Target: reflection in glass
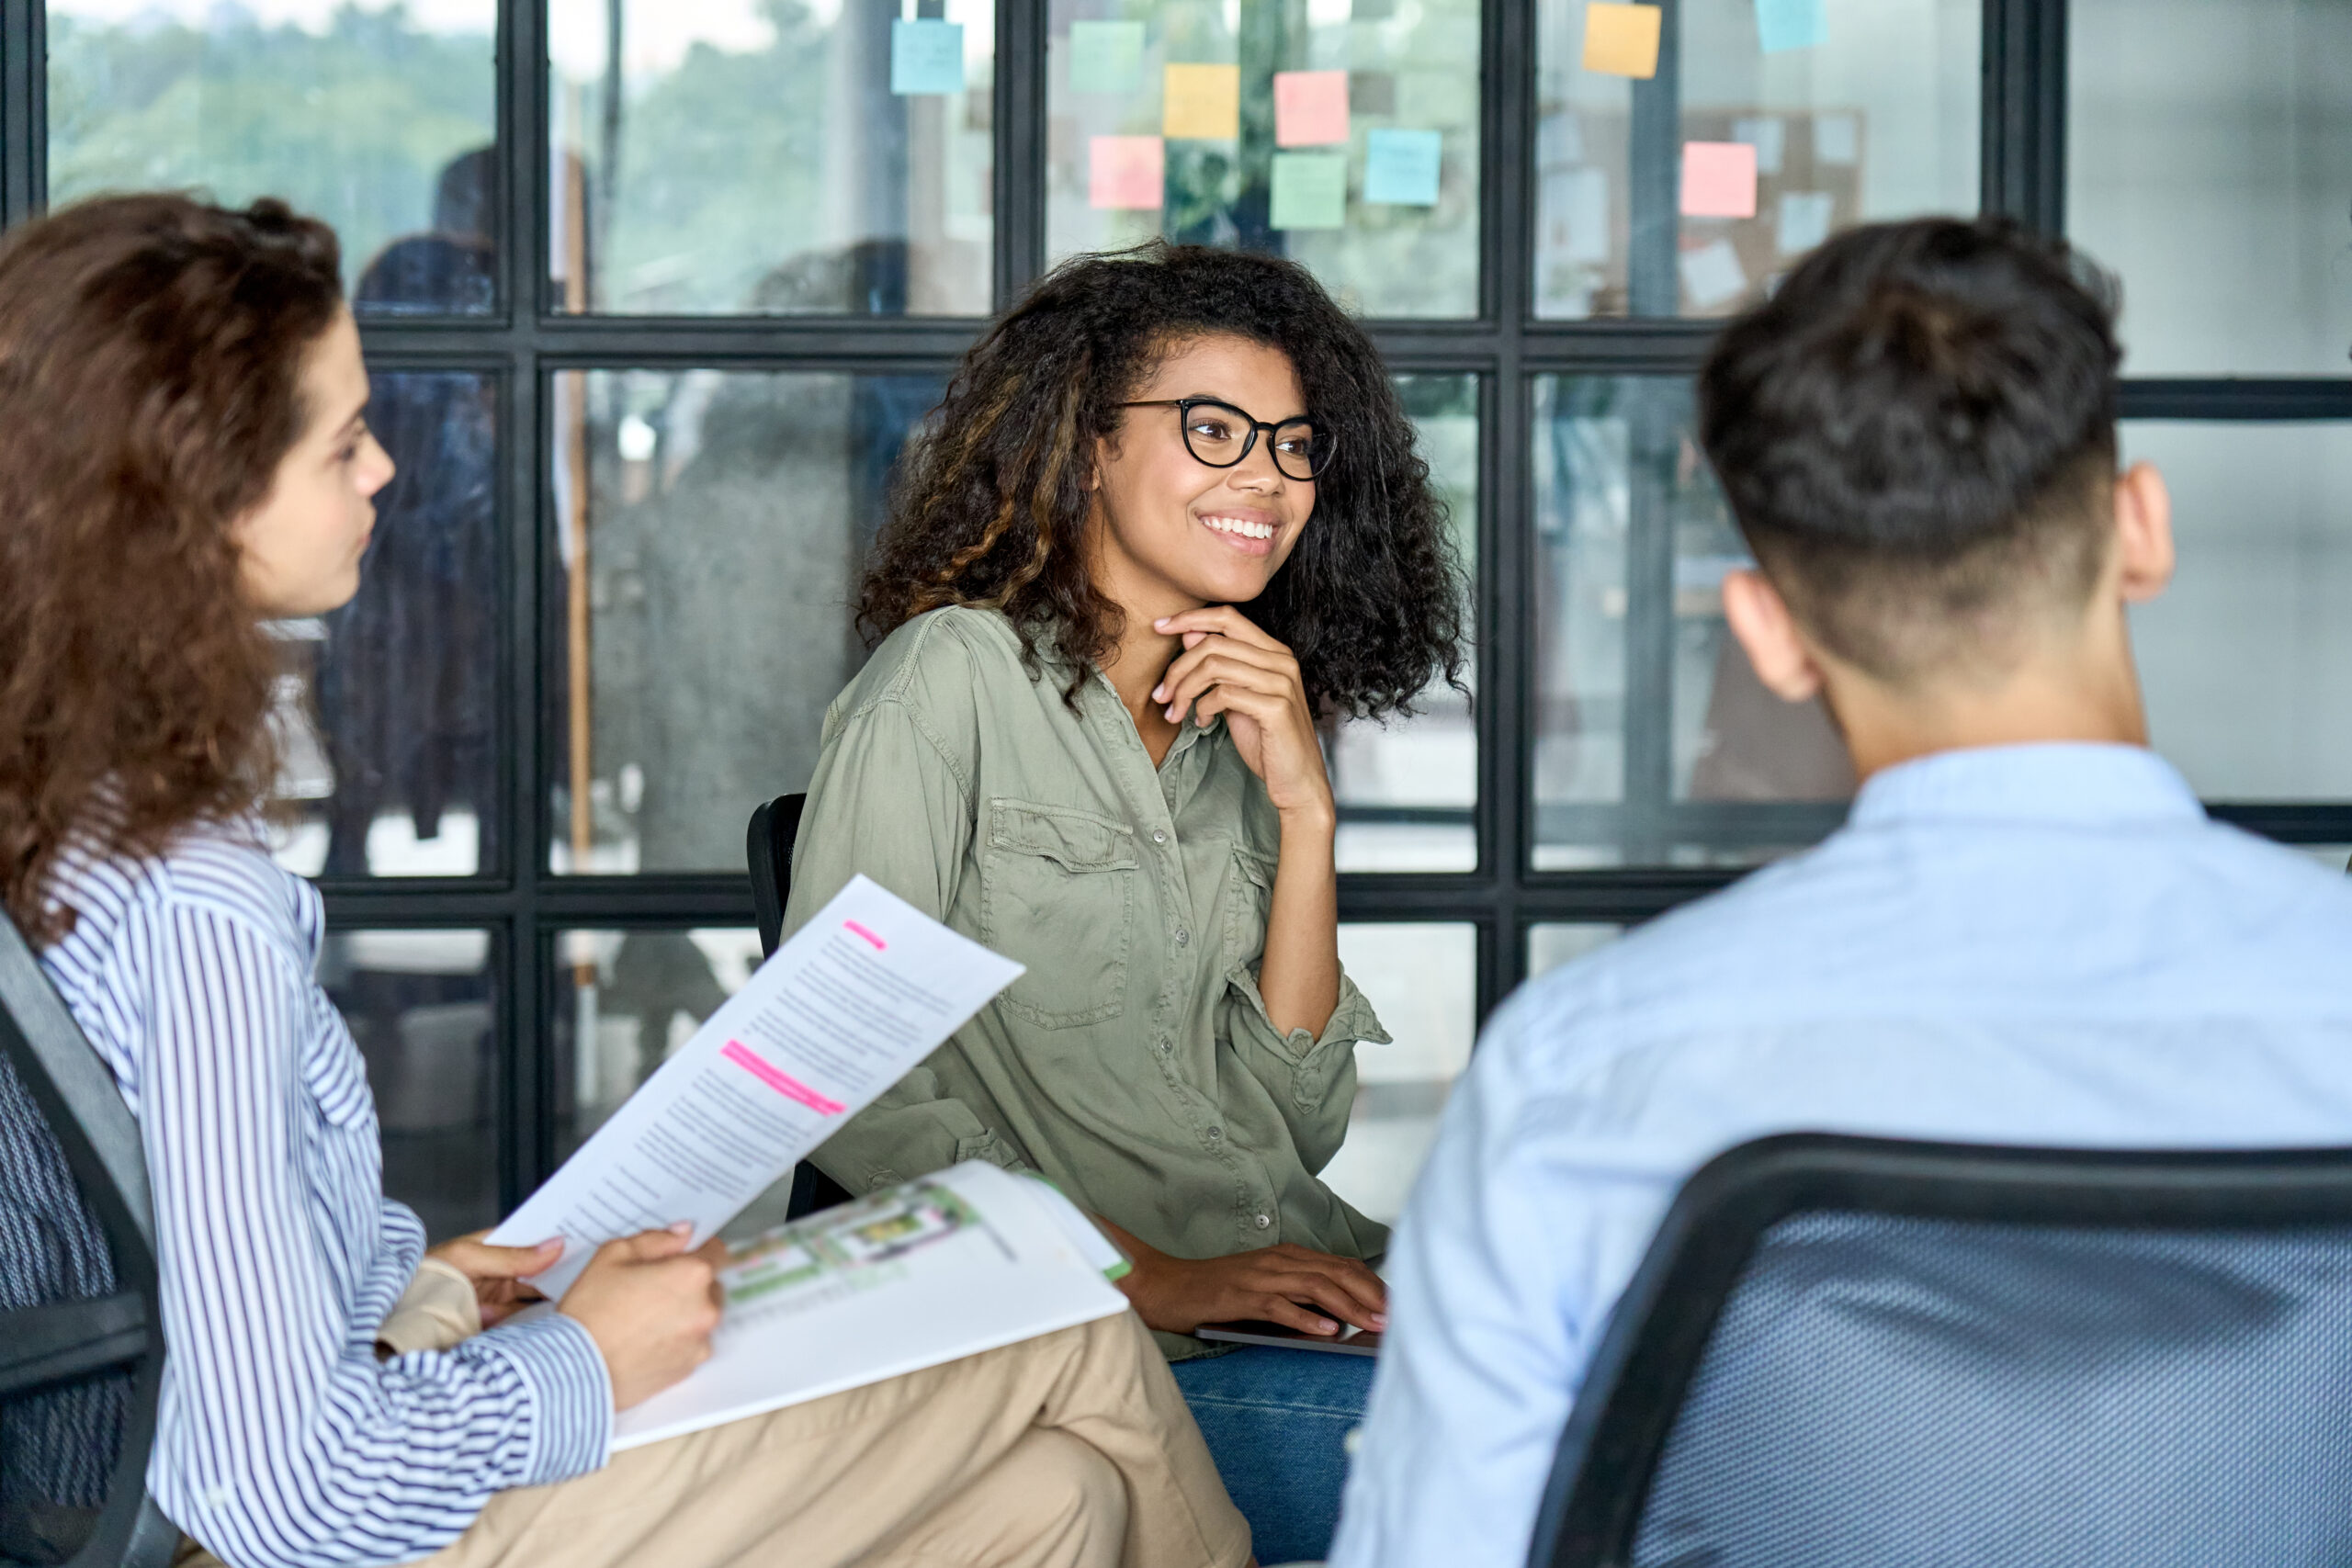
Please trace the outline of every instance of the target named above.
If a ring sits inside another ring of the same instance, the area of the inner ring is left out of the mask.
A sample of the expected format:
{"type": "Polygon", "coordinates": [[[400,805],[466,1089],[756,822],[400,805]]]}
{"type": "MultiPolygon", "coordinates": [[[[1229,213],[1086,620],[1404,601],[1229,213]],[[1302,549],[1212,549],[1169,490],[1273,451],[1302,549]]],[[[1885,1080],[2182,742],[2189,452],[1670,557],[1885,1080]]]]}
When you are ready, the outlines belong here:
{"type": "Polygon", "coordinates": [[[989,0],[713,0],[685,7],[660,0],[552,0],[548,15],[550,141],[559,152],[549,231],[555,306],[569,312],[913,315],[985,315],[991,306],[993,11],[989,0]]]}
{"type": "Polygon", "coordinates": [[[494,1224],[500,1213],[497,1147],[496,998],[489,931],[462,929],[330,931],[322,945],[318,976],[361,1051],[380,1125],[385,1193],[415,1208],[435,1243],[494,1224]]]}
{"type": "Polygon", "coordinates": [[[1624,928],[1620,924],[1590,922],[1541,922],[1531,925],[1526,931],[1526,977],[1531,980],[1552,969],[1601,949],[1623,933],[1624,928]]]}
{"type": "Polygon", "coordinates": [[[1359,1087],[1345,1142],[1320,1176],[1335,1191],[1375,1221],[1394,1223],[1434,1140],[1438,1120],[1453,1083],[1468,1063],[1476,1032],[1476,931],[1469,924],[1343,924],[1340,930],[1340,961],[1394,1038],[1391,1043],[1357,1046],[1359,1087]]]}
{"type": "MultiPolygon", "coordinates": [[[[1470,697],[1439,682],[1430,688],[1411,717],[1339,724],[1329,744],[1332,782],[1341,818],[1335,848],[1341,871],[1468,871],[1477,866],[1477,846],[1473,813],[1477,799],[1477,740],[1470,697]]],[[[1438,496],[1449,508],[1453,536],[1464,566],[1475,577],[1477,530],[1478,378],[1464,375],[1403,375],[1396,378],[1438,496]]]]}
{"type": "MultiPolygon", "coordinates": [[[[759,935],[753,929],[721,928],[684,930],[567,930],[556,934],[555,1006],[551,1011],[559,1160],[569,1156],[730,997],[742,987],[763,958],[759,935]]],[[[725,1231],[731,1237],[752,1235],[785,1221],[790,1184],[788,1177],[755,1201],[725,1231]]]]}
{"type": "Polygon", "coordinates": [[[553,611],[563,629],[562,658],[550,660],[549,694],[564,731],[563,768],[554,782],[553,868],[558,872],[742,871],[747,817],[759,801],[805,787],[820,748],[824,710],[866,658],[849,615],[865,550],[885,517],[885,481],[909,432],[938,401],[939,376],[689,371],[573,371],[558,376],[554,508],[565,577],[553,611]]]}
{"type": "Polygon", "coordinates": [[[255,11],[206,0],[55,0],[47,8],[48,195],[52,207],[103,191],[199,188],[231,205],[273,195],[334,225],[342,242],[347,283],[360,314],[487,313],[494,306],[495,0],[437,0],[429,6],[292,0],[255,11]]]}
{"type": "Polygon", "coordinates": [[[2160,599],[2132,610],[2132,629],[2154,743],[2207,799],[2241,800],[2352,800],[2352,618],[2344,608],[2352,599],[2352,423],[2274,424],[2132,422],[2121,426],[2125,459],[2154,461],[2172,489],[2178,564],[2175,578],[2160,599]]]}
{"type": "Polygon", "coordinates": [[[1153,236],[1285,254],[1306,265],[1349,309],[1374,317],[1469,317],[1478,312],[1480,6],[1474,0],[1354,0],[1354,4],[1275,5],[1264,0],[1103,0],[1081,6],[1055,5],[1048,44],[1047,243],[1050,258],[1133,245],[1153,236]]]}
{"type": "Polygon", "coordinates": [[[275,626],[284,661],[275,717],[282,756],[277,793],[291,810],[279,829],[278,861],[300,874],[349,876],[472,875],[498,863],[497,674],[502,643],[500,546],[495,502],[495,381],[475,372],[395,372],[372,376],[368,423],[398,467],[393,481],[376,497],[377,519],[354,600],[324,616],[275,626]]]}
{"type": "Polygon", "coordinates": [[[1794,808],[1777,803],[1841,801],[1853,786],[1843,750],[1818,703],[1793,709],[1763,691],[1721,617],[1721,580],[1747,558],[1692,435],[1690,385],[1663,378],[1540,377],[1534,386],[1535,499],[1538,549],[1534,867],[1548,870],[1624,863],[1740,863],[1813,840],[1838,819],[1834,806],[1794,808]]]}
{"type": "Polygon", "coordinates": [[[1543,317],[1728,315],[1760,299],[1792,262],[1839,227],[1928,211],[1973,212],[1978,205],[1980,0],[1821,0],[1822,37],[1765,53],[1758,19],[1767,9],[1802,14],[1804,6],[1759,7],[1749,0],[1685,0],[1668,6],[1657,74],[1643,81],[1584,69],[1586,0],[1540,0],[1535,313],[1543,317]]]}
{"type": "Polygon", "coordinates": [[[2352,374],[2352,7],[2336,0],[2073,0],[2068,15],[2068,234],[2124,279],[2126,372],[2142,375],[2352,374]]]}

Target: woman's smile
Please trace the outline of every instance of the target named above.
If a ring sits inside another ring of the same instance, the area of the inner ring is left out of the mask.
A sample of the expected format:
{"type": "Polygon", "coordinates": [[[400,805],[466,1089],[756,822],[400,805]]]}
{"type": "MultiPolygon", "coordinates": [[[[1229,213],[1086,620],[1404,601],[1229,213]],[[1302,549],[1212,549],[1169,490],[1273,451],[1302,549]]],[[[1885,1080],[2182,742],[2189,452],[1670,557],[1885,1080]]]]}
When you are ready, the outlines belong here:
{"type": "Polygon", "coordinates": [[[1216,536],[1223,545],[1245,556],[1262,557],[1272,554],[1282,521],[1275,513],[1261,509],[1222,505],[1195,513],[1195,520],[1216,536]]]}

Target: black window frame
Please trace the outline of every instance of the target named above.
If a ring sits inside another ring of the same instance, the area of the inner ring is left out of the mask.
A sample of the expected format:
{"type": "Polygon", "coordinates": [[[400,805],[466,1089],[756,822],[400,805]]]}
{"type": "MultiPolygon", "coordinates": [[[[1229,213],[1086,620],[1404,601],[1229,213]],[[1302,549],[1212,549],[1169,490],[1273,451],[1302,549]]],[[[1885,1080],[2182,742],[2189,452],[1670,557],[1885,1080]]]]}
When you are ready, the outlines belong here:
{"type": "MultiPolygon", "coordinates": [[[[748,876],[740,874],[592,876],[551,873],[552,790],[565,764],[543,653],[561,649],[563,593],[548,481],[557,375],[578,369],[693,367],[732,370],[944,371],[984,325],[969,319],[563,316],[550,294],[545,9],[507,0],[496,25],[500,303],[489,317],[365,321],[362,337],[373,370],[481,370],[498,388],[506,634],[500,654],[502,855],[478,877],[320,881],[334,928],[487,927],[497,973],[501,1203],[511,1207],[552,1168],[559,1123],[551,1049],[558,932],[568,928],[661,930],[753,923],[748,876]]],[[[1730,884],[1742,871],[1652,866],[1535,872],[1529,862],[1535,818],[1530,786],[1536,566],[1531,428],[1534,378],[1547,374],[1690,376],[1719,323],[1668,319],[1551,321],[1532,315],[1537,52],[1535,7],[1526,0],[1483,0],[1479,313],[1473,321],[1374,321],[1369,328],[1395,370],[1478,376],[1478,867],[1474,872],[1346,874],[1340,881],[1343,920],[1467,922],[1477,933],[1476,1007],[1481,1020],[1523,977],[1529,929],[1541,921],[1634,923],[1730,884]]],[[[2064,0],[1983,0],[1980,205],[2055,232],[2064,226],[2067,12],[2064,0]]],[[[996,0],[994,301],[1001,308],[1041,271],[1045,258],[1046,0],[996,0]]],[[[0,0],[0,224],[42,209],[46,152],[43,0],[0,0]]],[[[2352,378],[2128,378],[2121,396],[2127,420],[2352,421],[2352,378]]],[[[1657,77],[1634,85],[1635,179],[1666,177],[1678,120],[1677,0],[1665,0],[1667,21],[1657,77]]],[[[2352,844],[2352,803],[2219,804],[2215,815],[2289,843],[2352,844]]]]}

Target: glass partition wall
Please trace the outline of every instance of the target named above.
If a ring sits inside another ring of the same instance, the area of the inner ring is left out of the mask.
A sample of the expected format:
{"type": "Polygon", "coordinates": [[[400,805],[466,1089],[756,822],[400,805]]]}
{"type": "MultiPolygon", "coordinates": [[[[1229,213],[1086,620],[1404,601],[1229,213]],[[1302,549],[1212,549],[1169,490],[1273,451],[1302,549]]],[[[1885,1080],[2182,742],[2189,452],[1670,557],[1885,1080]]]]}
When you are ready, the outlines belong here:
{"type": "Polygon", "coordinates": [[[1719,323],[1839,227],[1920,212],[1996,210],[2075,235],[2125,283],[2127,455],[2160,464],[2179,502],[2180,583],[2134,617],[2157,742],[2226,816],[2340,862],[2351,837],[2352,555],[2352,38],[2340,0],[0,0],[0,218],[107,189],[202,186],[229,200],[276,193],[335,222],[374,375],[376,426],[401,463],[355,604],[278,633],[284,863],[321,883],[332,924],[322,977],[354,1025],[384,1113],[388,1179],[440,1235],[482,1224],[529,1189],[746,976],[755,959],[742,831],[756,802],[806,785],[825,706],[865,655],[846,610],[904,446],[988,316],[1062,256],[1160,236],[1291,255],[1364,318],[1388,358],[1475,578],[1470,668],[1402,719],[1331,726],[1347,958],[1397,1040],[1365,1051],[1352,1135],[1329,1178],[1368,1212],[1395,1213],[1484,1015],[1515,985],[1834,829],[1854,787],[1827,715],[1772,701],[1724,631],[1718,587],[1745,552],[1691,438],[1691,376],[1719,323]]]}

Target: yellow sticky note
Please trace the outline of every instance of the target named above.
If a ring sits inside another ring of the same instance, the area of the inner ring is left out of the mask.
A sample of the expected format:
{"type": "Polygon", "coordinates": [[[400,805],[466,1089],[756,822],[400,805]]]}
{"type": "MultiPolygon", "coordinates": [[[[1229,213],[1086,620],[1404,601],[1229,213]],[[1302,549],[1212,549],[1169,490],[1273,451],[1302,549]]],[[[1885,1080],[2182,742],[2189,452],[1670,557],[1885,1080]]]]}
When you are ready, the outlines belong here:
{"type": "Polygon", "coordinates": [[[1655,5],[1609,3],[1605,0],[1592,0],[1587,5],[1583,65],[1587,71],[1646,80],[1656,75],[1662,22],[1662,9],[1655,5]]]}
{"type": "Polygon", "coordinates": [[[1238,139],[1239,132],[1239,72],[1238,64],[1167,64],[1164,84],[1163,135],[1171,139],[1238,139]]]}

